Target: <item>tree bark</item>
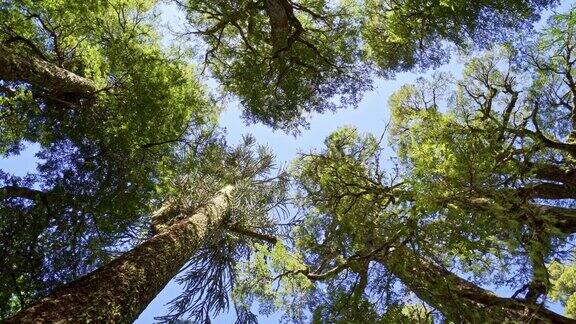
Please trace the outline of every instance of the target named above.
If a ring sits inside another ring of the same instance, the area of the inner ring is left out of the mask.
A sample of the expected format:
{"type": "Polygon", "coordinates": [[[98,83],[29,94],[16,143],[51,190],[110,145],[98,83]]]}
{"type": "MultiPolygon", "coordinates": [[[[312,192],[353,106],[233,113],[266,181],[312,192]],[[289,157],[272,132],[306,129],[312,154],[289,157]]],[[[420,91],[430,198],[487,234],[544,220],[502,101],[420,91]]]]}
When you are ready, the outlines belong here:
{"type": "Polygon", "coordinates": [[[21,198],[31,200],[40,200],[46,202],[48,199],[49,194],[45,192],[38,190],[25,187],[13,186],[7,186],[3,187],[0,187],[0,200],[11,198],[21,198]]]}
{"type": "Polygon", "coordinates": [[[290,34],[291,28],[289,20],[288,14],[285,7],[282,2],[285,0],[265,0],[265,9],[268,16],[271,28],[271,39],[275,52],[282,50],[288,46],[288,39],[290,34]]]}
{"type": "Polygon", "coordinates": [[[227,186],[220,191],[207,205],[199,209],[192,215],[185,217],[137,247],[91,273],[63,287],[31,307],[22,311],[7,319],[6,323],[100,322],[105,323],[132,323],[150,302],[189,259],[211,230],[220,226],[228,208],[228,199],[235,187],[227,186]]]}
{"type": "Polygon", "coordinates": [[[0,44],[0,78],[11,81],[22,81],[27,82],[37,87],[45,88],[58,93],[62,93],[73,94],[81,97],[90,95],[98,90],[96,84],[91,80],[83,77],[31,55],[25,55],[7,46],[0,44]]]}
{"type": "Polygon", "coordinates": [[[576,170],[568,168],[563,168],[559,166],[550,164],[542,164],[526,163],[527,167],[531,169],[534,173],[534,177],[544,180],[557,182],[569,185],[573,185],[576,186],[576,170]]]}
{"type": "Polygon", "coordinates": [[[422,300],[438,310],[451,321],[458,323],[514,322],[551,323],[576,323],[576,321],[567,318],[550,311],[539,305],[523,302],[517,299],[500,297],[456,275],[449,271],[422,258],[405,246],[400,246],[391,251],[379,255],[374,259],[383,265],[393,273],[415,294],[422,300]]]}
{"type": "Polygon", "coordinates": [[[529,197],[533,199],[549,199],[553,200],[558,199],[576,199],[576,186],[570,185],[552,183],[546,182],[548,183],[541,183],[520,188],[518,190],[520,196],[529,197]]]}

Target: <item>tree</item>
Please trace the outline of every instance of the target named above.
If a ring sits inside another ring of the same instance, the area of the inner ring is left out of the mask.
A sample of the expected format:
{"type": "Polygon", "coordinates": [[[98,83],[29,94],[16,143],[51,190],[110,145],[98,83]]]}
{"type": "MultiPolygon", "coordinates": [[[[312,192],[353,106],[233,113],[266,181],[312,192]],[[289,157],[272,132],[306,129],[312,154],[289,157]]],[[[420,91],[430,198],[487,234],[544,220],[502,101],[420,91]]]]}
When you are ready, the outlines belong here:
{"type": "Polygon", "coordinates": [[[0,313],[12,312],[3,308],[16,295],[15,309],[27,305],[57,286],[89,272],[115,255],[119,241],[129,242],[139,236],[138,231],[146,226],[144,217],[150,212],[151,202],[158,198],[158,179],[183,138],[197,137],[213,128],[218,110],[197,81],[192,67],[181,54],[163,49],[156,31],[151,1],[111,1],[81,4],[71,1],[42,1],[13,1],[0,4],[0,61],[0,152],[6,156],[18,154],[27,143],[36,143],[40,146],[38,173],[20,177],[0,171],[0,180],[2,207],[0,211],[0,233],[4,244],[0,247],[2,300],[0,313]]]}
{"type": "MultiPolygon", "coordinates": [[[[130,322],[135,320],[140,313],[178,271],[206,237],[211,229],[220,225],[228,207],[227,200],[234,190],[234,186],[227,186],[202,208],[191,215],[185,214],[181,216],[183,220],[179,221],[127,253],[85,276],[63,287],[34,305],[7,319],[7,323],[31,322],[80,321],[130,322]]],[[[161,213],[173,206],[166,206],[158,212],[161,213]]]]}
{"type": "MultiPolygon", "coordinates": [[[[256,297],[272,305],[279,298],[294,298],[297,305],[310,305],[317,322],[355,318],[382,322],[413,294],[449,321],[481,322],[495,318],[504,321],[574,322],[545,309],[547,294],[568,304],[572,291],[562,272],[570,273],[570,267],[550,262],[567,260],[574,232],[573,150],[572,143],[575,88],[572,81],[573,13],[553,15],[546,30],[520,52],[508,47],[496,48],[468,61],[462,81],[454,82],[450,76],[437,75],[430,81],[420,79],[416,85],[406,85],[391,97],[389,104],[392,114],[390,138],[397,155],[396,163],[383,163],[381,140],[369,135],[361,135],[352,128],[341,129],[327,138],[325,150],[302,155],[294,164],[293,172],[299,188],[299,199],[305,215],[294,231],[294,244],[281,256],[265,250],[260,258],[254,258],[245,279],[245,287],[256,287],[240,296],[245,300],[256,297]],[[270,293],[270,281],[287,287],[289,297],[280,297],[270,293]],[[481,286],[512,287],[508,297],[500,297],[481,286]],[[318,281],[329,283],[330,289],[309,284],[318,281]],[[288,257],[296,261],[292,263],[278,261],[288,257]]],[[[300,319],[304,316],[301,309],[287,308],[288,317],[300,319]]]]}
{"type": "MultiPolygon", "coordinates": [[[[468,320],[497,315],[513,320],[524,319],[521,309],[543,321],[565,321],[540,307],[550,283],[546,264],[561,251],[575,227],[573,207],[540,199],[572,199],[572,136],[565,139],[556,107],[571,107],[571,16],[558,16],[556,24],[525,57],[538,74],[525,97],[506,74],[496,73],[487,58],[473,62],[461,93],[456,93],[449,113],[439,111],[436,96],[439,80],[427,87],[406,87],[394,99],[393,139],[401,161],[397,173],[389,177],[379,169],[378,140],[358,137],[351,129],[338,132],[328,140],[326,152],[304,158],[295,172],[301,189],[301,206],[308,214],[286,245],[270,235],[282,233],[267,216],[270,206],[281,204],[275,196],[285,184],[254,179],[270,167],[270,157],[246,158],[241,151],[229,153],[212,132],[217,109],[205,95],[185,54],[162,46],[156,28],[152,0],[124,0],[84,3],[66,0],[11,1],[0,5],[0,132],[0,152],[17,155],[27,141],[41,145],[39,173],[21,178],[1,172],[0,249],[2,317],[28,305],[63,283],[72,282],[18,317],[43,308],[70,293],[85,298],[77,313],[130,321],[187,260],[186,292],[174,300],[167,322],[189,314],[202,321],[227,308],[228,290],[233,289],[240,321],[255,321],[249,310],[252,290],[236,282],[254,282],[259,295],[294,301],[288,313],[301,319],[304,302],[317,307],[312,297],[331,301],[315,311],[316,318],[383,320],[398,315],[398,308],[428,320],[416,305],[394,297],[377,306],[367,291],[373,288],[373,268],[388,279],[375,288],[391,294],[394,279],[448,318],[468,320]],[[231,184],[236,188],[234,212],[218,213],[210,232],[190,232],[186,224],[207,221],[204,204],[212,198],[216,190],[231,184]],[[156,260],[162,263],[161,278],[131,276],[122,284],[113,281],[127,263],[148,270],[156,260]],[[110,298],[110,303],[130,309],[103,309],[90,304],[109,286],[130,288],[128,294],[110,298]],[[506,281],[520,289],[510,298],[497,298],[478,285],[506,281]],[[442,303],[446,289],[433,284],[442,276],[457,293],[452,306],[442,303]],[[432,275],[407,273],[406,266],[397,267],[394,258],[429,269],[432,275]],[[310,281],[344,279],[327,293],[314,288],[310,281]],[[495,265],[510,265],[526,276],[506,277],[495,265]],[[569,91],[549,100],[537,95],[567,85],[569,91]],[[143,239],[147,241],[114,261],[108,262],[123,249],[143,239]],[[531,120],[519,122],[517,108],[522,103],[530,112],[531,120]],[[269,279],[281,280],[284,291],[273,295],[269,279]],[[148,216],[160,199],[167,203],[161,212],[148,216]],[[355,306],[342,316],[335,307],[349,304],[355,306]],[[87,294],[86,283],[98,285],[98,293],[87,294]],[[460,273],[474,274],[476,282],[459,277],[460,273]],[[146,240],[148,224],[158,233],[146,240]],[[506,307],[484,307],[502,301],[506,307]],[[249,261],[242,273],[239,261],[249,261]],[[273,272],[268,271],[267,260],[272,260],[273,272]],[[456,307],[470,307],[470,312],[462,312],[456,307]],[[179,262],[166,261],[172,254],[179,262]],[[192,244],[181,250],[183,241],[192,244]],[[503,101],[506,108],[494,108],[503,101]]],[[[369,85],[373,71],[389,77],[395,72],[434,66],[442,61],[445,40],[461,48],[494,41],[507,32],[526,28],[537,18],[537,12],[556,1],[482,1],[469,5],[451,1],[389,1],[342,2],[268,0],[240,1],[176,2],[186,11],[191,30],[208,45],[203,61],[226,91],[239,97],[248,118],[291,131],[306,123],[306,114],[355,105],[369,85]]],[[[55,307],[57,317],[65,310],[55,307]]]]}
{"type": "Polygon", "coordinates": [[[565,316],[575,319],[576,315],[576,308],[575,304],[576,298],[576,286],[574,280],[574,272],[576,268],[573,263],[563,264],[558,261],[553,261],[548,267],[550,275],[551,287],[549,294],[552,300],[561,302],[565,308],[565,316]]]}
{"type": "MultiPolygon", "coordinates": [[[[440,215],[434,217],[434,213],[419,214],[418,205],[412,206],[413,200],[401,185],[382,185],[391,178],[377,171],[376,142],[373,138],[357,139],[356,134],[347,129],[332,135],[327,145],[330,149],[324,154],[306,156],[298,174],[308,203],[315,210],[313,220],[305,221],[301,249],[312,255],[306,266],[333,283],[350,276],[355,279],[356,284],[350,284],[348,298],[353,301],[355,295],[369,294],[384,288],[381,271],[395,276],[410,291],[451,320],[476,322],[489,318],[520,320],[526,316],[535,316],[546,322],[560,322],[564,320],[545,310],[538,314],[540,307],[514,298],[501,298],[469,281],[461,278],[435,263],[439,258],[448,264],[455,261],[446,255],[443,249],[449,249],[452,244],[461,246],[466,243],[466,237],[463,233],[464,226],[455,221],[448,226],[439,223],[444,222],[440,215]],[[358,289],[363,277],[361,269],[370,265],[374,261],[365,273],[375,272],[372,286],[367,282],[358,289]],[[317,235],[322,232],[323,240],[310,241],[309,235],[317,235]],[[443,231],[443,242],[433,234],[435,230],[443,231]],[[402,206],[402,199],[409,199],[410,204],[402,206]],[[360,265],[353,266],[354,262],[360,261],[360,265]],[[452,228],[457,234],[451,236],[452,228]],[[382,270],[373,270],[383,265],[382,270]],[[532,307],[533,312],[525,312],[532,307]]],[[[466,246],[453,253],[471,253],[473,249],[466,246]]],[[[478,267],[478,260],[465,254],[471,265],[478,267]]],[[[392,297],[391,304],[397,303],[392,297]]]]}
{"type": "Polygon", "coordinates": [[[523,30],[539,17],[537,11],[552,5],[557,1],[482,1],[471,4],[456,1],[344,1],[337,4],[325,1],[258,0],[254,1],[212,1],[202,2],[177,0],[178,4],[186,10],[191,29],[190,34],[200,35],[208,48],[204,56],[204,61],[226,92],[236,95],[244,108],[244,115],[251,121],[259,121],[276,128],[293,129],[306,123],[306,113],[334,110],[340,107],[353,107],[358,103],[363,92],[371,88],[371,75],[374,70],[386,75],[419,67],[423,68],[438,65],[448,56],[444,40],[462,47],[485,44],[504,39],[509,32],[523,30]]]}
{"type": "Polygon", "coordinates": [[[539,19],[539,10],[555,5],[557,1],[511,1],[491,0],[468,3],[460,1],[428,1],[416,0],[394,1],[387,0],[383,1],[368,0],[363,2],[361,13],[363,17],[362,34],[366,44],[367,57],[377,65],[382,73],[411,70],[415,67],[426,68],[447,62],[453,45],[462,48],[485,48],[497,43],[509,42],[511,34],[531,29],[531,23],[539,19]]]}
{"type": "MultiPolygon", "coordinates": [[[[280,175],[271,179],[265,178],[271,169],[272,159],[263,147],[255,149],[253,139],[248,138],[237,149],[225,150],[219,145],[208,146],[202,154],[192,151],[184,157],[180,166],[186,173],[178,173],[174,179],[178,184],[174,189],[173,194],[151,217],[156,234],[133,249],[94,271],[60,288],[34,305],[7,319],[7,322],[64,321],[95,321],[132,322],[148,304],[191,258],[193,262],[202,260],[197,255],[210,238],[224,235],[229,242],[238,242],[234,235],[246,236],[257,239],[266,238],[267,211],[281,201],[285,191],[285,183],[280,175]],[[231,183],[218,190],[213,189],[224,183],[231,183]],[[206,175],[207,169],[212,169],[211,177],[206,175]],[[211,160],[206,157],[212,155],[218,158],[211,160]],[[250,230],[258,224],[259,230],[250,230]]],[[[184,313],[190,300],[180,304],[184,313]]],[[[214,250],[221,250],[225,244],[221,242],[214,250]]],[[[207,277],[207,269],[203,269],[202,277],[207,277]]],[[[210,315],[208,310],[196,316],[210,315]]],[[[210,267],[219,267],[216,262],[210,267]]],[[[241,237],[238,245],[243,245],[241,237]]]]}
{"type": "Polygon", "coordinates": [[[369,73],[365,65],[360,64],[359,32],[353,13],[344,6],[329,7],[322,1],[296,3],[284,0],[259,1],[215,1],[209,2],[177,1],[186,12],[192,33],[199,35],[208,47],[203,60],[226,92],[237,95],[245,109],[244,115],[250,121],[260,121],[275,128],[291,130],[306,123],[304,114],[316,111],[321,112],[335,109],[339,106],[354,105],[359,101],[362,92],[370,88],[369,78],[360,77],[369,73]]]}

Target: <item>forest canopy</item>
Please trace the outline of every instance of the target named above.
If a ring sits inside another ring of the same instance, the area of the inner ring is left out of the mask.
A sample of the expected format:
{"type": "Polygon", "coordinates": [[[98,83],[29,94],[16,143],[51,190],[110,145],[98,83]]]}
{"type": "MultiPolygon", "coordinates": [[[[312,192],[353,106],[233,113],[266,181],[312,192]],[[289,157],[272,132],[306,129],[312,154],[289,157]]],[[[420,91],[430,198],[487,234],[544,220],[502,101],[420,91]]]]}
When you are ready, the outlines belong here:
{"type": "Polygon", "coordinates": [[[168,312],[156,315],[159,322],[209,322],[234,307],[238,323],[257,323],[260,315],[276,314],[287,322],[340,323],[532,322],[574,324],[576,316],[576,250],[573,245],[576,228],[576,35],[576,7],[563,12],[552,11],[559,1],[533,0],[436,1],[420,0],[379,1],[261,0],[168,1],[136,0],[76,1],[64,0],[19,0],[0,3],[0,152],[5,159],[21,155],[32,145],[38,146],[36,171],[20,176],[8,168],[0,168],[0,320],[8,322],[133,322],[174,277],[183,290],[170,302],[168,312]],[[259,123],[298,136],[314,115],[357,106],[376,80],[386,85],[397,73],[432,71],[457,55],[464,62],[461,75],[436,71],[400,87],[386,101],[390,119],[379,134],[364,133],[353,125],[340,128],[326,138],[322,147],[300,153],[286,169],[278,165],[264,138],[246,137],[234,146],[217,120],[221,111],[230,108],[225,96],[236,99],[247,123],[259,123]],[[168,30],[159,18],[167,5],[185,18],[182,31],[168,30]],[[543,15],[550,18],[534,26],[543,15]]]}

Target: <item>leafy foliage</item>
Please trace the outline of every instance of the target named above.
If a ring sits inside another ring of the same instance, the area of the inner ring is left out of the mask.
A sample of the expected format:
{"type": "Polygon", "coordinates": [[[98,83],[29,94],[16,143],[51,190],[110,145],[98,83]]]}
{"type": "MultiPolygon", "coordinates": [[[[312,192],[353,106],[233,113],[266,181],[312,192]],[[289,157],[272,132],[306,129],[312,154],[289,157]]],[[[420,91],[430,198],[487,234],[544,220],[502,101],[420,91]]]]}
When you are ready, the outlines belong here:
{"type": "MultiPolygon", "coordinates": [[[[383,163],[381,143],[373,135],[361,135],[353,128],[342,128],[328,137],[322,151],[303,154],[294,164],[292,172],[298,186],[298,200],[305,213],[300,225],[294,229],[295,242],[290,254],[302,261],[297,269],[287,269],[284,275],[303,276],[315,282],[314,297],[298,298],[309,306],[316,322],[407,320],[402,312],[407,296],[398,293],[399,288],[404,288],[441,313],[445,320],[462,321],[490,318],[491,294],[479,286],[513,289],[509,297],[500,300],[509,305],[495,310],[503,318],[522,318],[514,309],[532,309],[533,314],[551,322],[549,313],[537,314],[549,297],[571,305],[570,267],[551,260],[567,260],[574,233],[574,172],[572,144],[574,106],[572,102],[575,88],[571,86],[572,64],[572,17],[571,13],[552,17],[550,24],[529,47],[519,52],[510,47],[496,47],[468,61],[462,79],[456,81],[451,76],[438,74],[431,79],[404,86],[389,101],[392,117],[389,136],[399,158],[391,163],[383,163]],[[379,289],[378,281],[389,277],[388,284],[379,289]]],[[[252,273],[264,273],[253,292],[263,300],[273,300],[278,297],[261,289],[275,280],[273,261],[261,258],[259,270],[252,273]]],[[[424,322],[438,320],[437,315],[416,313],[424,322]]],[[[293,292],[294,299],[304,292],[293,292]]],[[[301,317],[288,312],[298,321],[301,317]]]]}
{"type": "Polygon", "coordinates": [[[206,44],[205,63],[209,64],[213,74],[225,90],[238,96],[245,109],[244,115],[251,121],[261,121],[270,126],[288,129],[304,124],[308,113],[333,110],[341,106],[357,105],[362,92],[370,88],[370,80],[362,76],[369,73],[364,64],[358,64],[360,57],[360,49],[358,41],[358,29],[350,11],[344,6],[329,6],[323,1],[305,1],[298,3],[282,0],[268,1],[225,1],[203,2],[188,1],[182,3],[194,33],[200,35],[206,44]]]}
{"type": "Polygon", "coordinates": [[[94,93],[64,93],[48,83],[40,84],[0,75],[0,152],[6,156],[18,154],[25,145],[36,142],[39,146],[37,172],[21,178],[2,172],[2,215],[0,219],[2,234],[6,239],[0,249],[2,268],[11,270],[2,273],[1,281],[8,300],[15,294],[31,294],[19,302],[20,308],[59,285],[94,269],[114,256],[118,245],[134,243],[144,225],[143,218],[150,210],[150,200],[155,198],[160,171],[167,166],[178,142],[215,122],[217,110],[194,75],[193,69],[178,53],[170,54],[161,47],[159,38],[154,30],[153,1],[112,1],[89,3],[59,0],[42,2],[26,1],[7,2],[0,5],[0,43],[27,60],[39,60],[50,66],[55,66],[92,82],[100,89],[94,93]],[[14,278],[26,279],[21,288],[13,284],[14,278]]]}
{"type": "Polygon", "coordinates": [[[576,269],[573,264],[562,264],[558,261],[554,261],[549,265],[549,269],[552,286],[551,288],[550,295],[551,300],[556,301],[561,301],[565,308],[564,312],[567,317],[574,318],[576,317],[576,284],[575,280],[576,276],[576,269]]]}
{"type": "Polygon", "coordinates": [[[462,48],[473,47],[480,48],[508,41],[511,32],[517,32],[530,27],[530,23],[538,19],[538,10],[553,5],[557,1],[508,1],[494,0],[467,2],[449,0],[433,1],[421,0],[387,1],[365,0],[360,14],[364,17],[362,32],[365,41],[368,58],[376,63],[384,73],[409,70],[415,67],[425,68],[436,66],[447,61],[450,55],[452,45],[462,48]]]}
{"type": "Polygon", "coordinates": [[[556,3],[556,1],[478,1],[471,5],[457,1],[348,1],[334,2],[319,0],[292,1],[278,0],[232,1],[175,1],[186,10],[191,29],[188,33],[201,36],[206,47],[204,60],[225,91],[236,95],[244,108],[244,116],[251,121],[260,121],[273,127],[291,130],[305,124],[309,113],[334,110],[340,107],[355,107],[363,92],[370,89],[373,66],[383,75],[392,75],[396,72],[436,66],[444,62],[448,56],[446,41],[464,47],[476,43],[480,45],[503,40],[509,31],[525,29],[538,18],[537,11],[556,3]]]}

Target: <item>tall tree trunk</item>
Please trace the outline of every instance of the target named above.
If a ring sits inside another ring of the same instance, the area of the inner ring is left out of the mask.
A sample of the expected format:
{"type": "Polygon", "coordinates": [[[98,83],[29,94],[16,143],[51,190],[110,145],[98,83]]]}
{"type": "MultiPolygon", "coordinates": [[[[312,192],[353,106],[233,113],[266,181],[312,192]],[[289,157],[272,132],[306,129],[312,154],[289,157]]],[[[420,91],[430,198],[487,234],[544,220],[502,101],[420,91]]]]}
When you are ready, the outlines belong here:
{"type": "Polygon", "coordinates": [[[576,321],[567,318],[550,311],[536,304],[526,303],[516,299],[500,297],[460,277],[445,269],[425,260],[405,246],[400,246],[389,253],[380,255],[375,259],[393,273],[414,293],[422,300],[438,310],[449,319],[457,323],[462,322],[468,323],[505,322],[558,323],[576,323],[576,321]]]}
{"type": "Polygon", "coordinates": [[[31,55],[25,55],[7,46],[0,44],[0,78],[11,81],[25,81],[35,86],[47,89],[57,93],[73,94],[82,97],[87,96],[98,90],[94,82],[53,64],[31,55]]]}
{"type": "Polygon", "coordinates": [[[284,49],[288,46],[288,39],[290,34],[291,28],[289,19],[288,14],[285,7],[282,2],[285,0],[265,0],[265,9],[268,16],[271,28],[271,40],[273,47],[274,53],[284,49]]]}
{"type": "Polygon", "coordinates": [[[6,323],[32,323],[77,322],[132,323],[151,301],[177,273],[201,244],[211,229],[219,227],[228,208],[228,199],[235,187],[227,185],[205,206],[172,225],[137,247],[91,273],[63,287],[29,308],[22,311],[7,319],[6,323]]]}

